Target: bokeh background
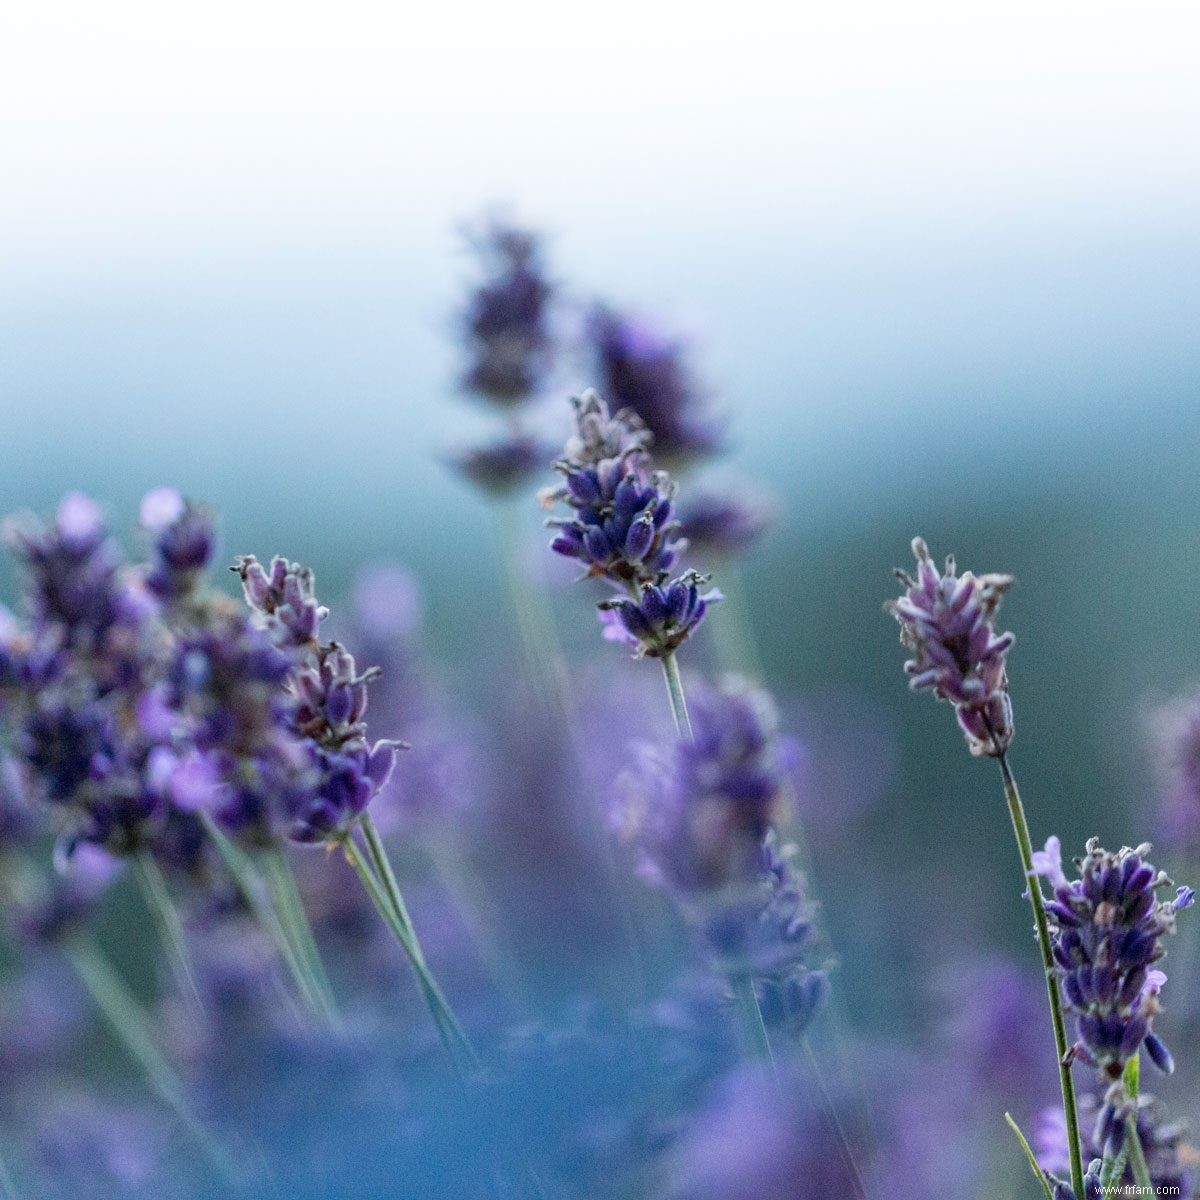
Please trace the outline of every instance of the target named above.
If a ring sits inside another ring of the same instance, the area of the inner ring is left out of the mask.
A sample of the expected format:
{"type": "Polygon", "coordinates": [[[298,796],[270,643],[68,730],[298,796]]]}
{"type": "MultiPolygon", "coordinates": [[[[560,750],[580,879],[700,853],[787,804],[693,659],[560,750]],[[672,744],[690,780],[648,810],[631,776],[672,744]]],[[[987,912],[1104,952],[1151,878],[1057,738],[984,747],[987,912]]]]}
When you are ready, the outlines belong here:
{"type": "MultiPolygon", "coordinates": [[[[812,815],[812,859],[852,1021],[870,1034],[931,1022],[931,983],[958,949],[1033,955],[995,772],[967,756],[946,712],[905,693],[894,626],[880,608],[915,531],[968,566],[1017,575],[1004,622],[1018,633],[1011,671],[1019,734],[1014,753],[1037,840],[1136,842],[1153,834],[1153,787],[1144,716],[1154,702],[1198,680],[1200,276],[1200,77],[1194,67],[1196,16],[1187,6],[1057,5],[744,5],[718,14],[683,5],[615,3],[591,10],[523,1],[486,11],[475,6],[37,5],[8,16],[0,50],[0,510],[46,509],[69,487],[94,493],[124,528],[146,489],[167,482],[220,507],[225,549],[306,560],[336,602],[366,564],[397,560],[422,582],[426,653],[458,705],[481,707],[476,680],[515,660],[490,516],[445,459],[487,423],[456,391],[455,311],[469,275],[460,222],[495,204],[546,232],[553,275],[582,301],[598,295],[662,318],[693,337],[700,371],[730,422],[729,452],[711,478],[744,477],[779,499],[781,519],[745,567],[745,591],[768,681],[821,762],[812,815]]],[[[561,639],[580,660],[598,652],[583,603],[558,591],[561,639]]],[[[539,576],[538,511],[529,502],[530,575],[539,576]]],[[[590,382],[582,365],[567,365],[561,395],[590,382]]]]}

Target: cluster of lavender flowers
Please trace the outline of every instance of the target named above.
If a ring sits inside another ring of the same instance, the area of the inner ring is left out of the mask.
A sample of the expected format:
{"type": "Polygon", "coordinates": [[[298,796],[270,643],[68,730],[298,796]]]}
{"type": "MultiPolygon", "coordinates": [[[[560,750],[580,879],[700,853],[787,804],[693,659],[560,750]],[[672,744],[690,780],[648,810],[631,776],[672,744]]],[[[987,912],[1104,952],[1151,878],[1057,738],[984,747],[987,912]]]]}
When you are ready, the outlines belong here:
{"type": "Polygon", "coordinates": [[[575,429],[555,467],[565,479],[560,487],[543,490],[542,501],[547,508],[560,501],[571,507],[572,516],[547,521],[557,532],[551,543],[552,550],[585,566],[584,578],[599,578],[623,593],[600,603],[606,638],[633,646],[639,656],[664,658],[672,654],[701,624],[710,605],[721,598],[717,591],[702,592],[708,579],[691,569],[672,579],[669,574],[685,546],[673,516],[676,485],[666,473],[653,468],[648,431],[635,415],[625,410],[614,414],[595,390],[573,399],[575,429]]]}

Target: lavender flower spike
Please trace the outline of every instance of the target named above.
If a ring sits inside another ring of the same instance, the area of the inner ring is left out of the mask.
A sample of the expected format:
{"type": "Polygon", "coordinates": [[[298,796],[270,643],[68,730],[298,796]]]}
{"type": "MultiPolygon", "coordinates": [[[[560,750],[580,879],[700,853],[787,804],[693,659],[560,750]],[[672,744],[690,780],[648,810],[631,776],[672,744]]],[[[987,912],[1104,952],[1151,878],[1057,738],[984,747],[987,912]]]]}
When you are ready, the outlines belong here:
{"type": "Polygon", "coordinates": [[[1055,898],[1046,905],[1052,923],[1054,959],[1068,1007],[1076,1017],[1078,1039],[1072,1050],[1076,1058],[1096,1068],[1102,1082],[1114,1085],[1100,1114],[1095,1141],[1101,1145],[1124,1136],[1123,1087],[1121,1081],[1125,1065],[1144,1046],[1152,1062],[1167,1074],[1174,1068],[1170,1053],[1151,1026],[1160,1008],[1158,997],[1166,976],[1154,966],[1165,954],[1161,938],[1174,931],[1176,912],[1194,903],[1194,891],[1181,887],[1173,900],[1159,901],[1157,890],[1170,884],[1165,874],[1146,861],[1149,844],[1108,853],[1094,837],[1087,844],[1087,855],[1079,861],[1080,878],[1066,881],[1054,838],[1034,866],[1038,873],[1051,879],[1055,898]]]}
{"type": "Polygon", "coordinates": [[[952,704],[973,755],[999,756],[1007,750],[1013,737],[1013,719],[1006,678],[1006,656],[1015,639],[1011,633],[996,634],[993,621],[1002,599],[1014,580],[1008,574],[957,575],[953,557],[947,557],[944,574],[939,575],[924,541],[916,537],[911,545],[918,562],[916,578],[903,571],[895,572],[908,590],[885,606],[901,624],[901,641],[914,655],[905,665],[912,690],[932,690],[937,698],[952,704]]]}
{"type": "Polygon", "coordinates": [[[694,571],[688,571],[669,584],[642,584],[639,599],[615,597],[599,604],[605,639],[633,646],[636,657],[665,658],[681,646],[702,622],[710,606],[724,598],[718,590],[700,591],[709,579],[694,571]]]}

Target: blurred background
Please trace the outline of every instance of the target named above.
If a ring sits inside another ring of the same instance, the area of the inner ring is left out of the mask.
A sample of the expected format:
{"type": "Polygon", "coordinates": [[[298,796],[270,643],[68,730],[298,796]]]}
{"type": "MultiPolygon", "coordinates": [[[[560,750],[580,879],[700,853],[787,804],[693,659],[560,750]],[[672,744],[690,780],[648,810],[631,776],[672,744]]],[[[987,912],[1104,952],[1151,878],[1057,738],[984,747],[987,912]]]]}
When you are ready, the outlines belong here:
{"type": "MultiPolygon", "coordinates": [[[[124,529],[146,489],[167,482],[220,508],[224,550],[305,560],[335,604],[370,563],[398,561],[421,583],[426,657],[457,706],[485,716],[478,679],[515,659],[491,516],[446,460],[488,422],[459,392],[455,314],[472,274],[459,229],[491,205],[544,232],[552,277],[583,304],[600,296],[686,332],[729,437],[711,479],[742,477],[778,500],[779,519],[744,566],[744,593],[768,682],[815,764],[809,843],[849,1019],[870,1037],[931,1023],[931,986],[957,951],[984,947],[1032,962],[1015,858],[994,768],[967,756],[948,712],[906,694],[894,624],[880,609],[915,532],[968,567],[1016,574],[1002,624],[1018,634],[1011,675],[1018,730],[1014,753],[1035,835],[1135,843],[1155,833],[1146,711],[1200,678],[1198,457],[1200,116],[1194,9],[1107,4],[742,6],[717,15],[680,4],[613,3],[592,10],[524,0],[501,8],[253,5],[41,4],[7,16],[0,51],[0,510],[47,509],[70,487],[91,492],[124,529]]],[[[601,653],[584,600],[559,589],[552,598],[568,655],[584,661],[601,653]]],[[[525,513],[530,577],[541,579],[540,515],[531,496],[525,513]]],[[[574,361],[556,382],[557,396],[596,382],[574,361]]],[[[547,427],[565,429],[565,405],[547,396],[547,427]]],[[[1200,1049],[1185,1029],[1177,1059],[1200,1049]]]]}

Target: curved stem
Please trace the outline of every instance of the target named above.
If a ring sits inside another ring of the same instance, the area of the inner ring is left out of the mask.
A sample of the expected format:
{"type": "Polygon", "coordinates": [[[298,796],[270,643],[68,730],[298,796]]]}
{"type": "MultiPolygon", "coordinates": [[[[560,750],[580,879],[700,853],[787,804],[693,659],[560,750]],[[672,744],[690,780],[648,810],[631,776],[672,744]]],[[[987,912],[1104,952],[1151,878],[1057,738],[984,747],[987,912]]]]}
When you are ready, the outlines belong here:
{"type": "Polygon", "coordinates": [[[1137,1128],[1136,1112],[1127,1119],[1125,1143],[1128,1151],[1128,1160],[1135,1183],[1140,1190],[1139,1194],[1150,1196],[1157,1194],[1148,1166],[1137,1128]]]}
{"type": "Polygon", "coordinates": [[[673,718],[680,737],[689,740],[693,740],[693,733],[679,669],[674,653],[670,653],[662,656],[661,661],[673,718]]]}
{"type": "Polygon", "coordinates": [[[837,1108],[826,1084],[823,1074],[808,1037],[804,1035],[802,1042],[806,1057],[828,1116],[838,1139],[841,1157],[854,1182],[855,1187],[861,1200],[867,1200],[866,1188],[855,1158],[845,1127],[838,1113],[837,1108]]]}
{"type": "Polygon", "coordinates": [[[1077,1197],[1084,1196],[1082,1153],[1076,1101],[1069,1056],[1069,1046],[1056,975],[1048,920],[1038,877],[1034,874],[1032,842],[1019,792],[1005,753],[1000,751],[996,756],[1000,766],[1008,809],[1022,864],[1044,970],[1058,1062],[1059,1078],[1066,1124],[1072,1186],[1077,1197]]]}

